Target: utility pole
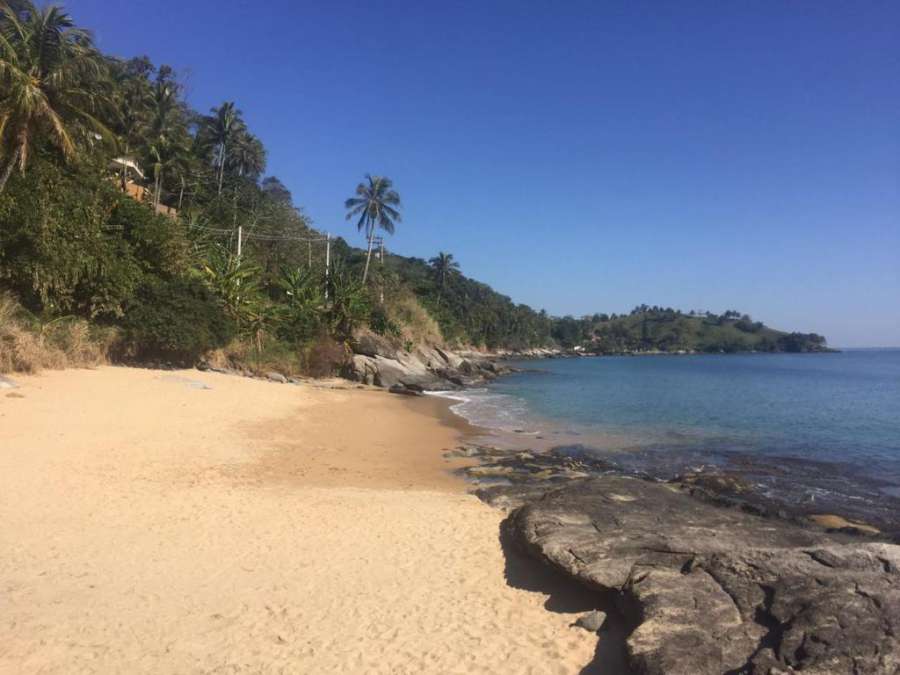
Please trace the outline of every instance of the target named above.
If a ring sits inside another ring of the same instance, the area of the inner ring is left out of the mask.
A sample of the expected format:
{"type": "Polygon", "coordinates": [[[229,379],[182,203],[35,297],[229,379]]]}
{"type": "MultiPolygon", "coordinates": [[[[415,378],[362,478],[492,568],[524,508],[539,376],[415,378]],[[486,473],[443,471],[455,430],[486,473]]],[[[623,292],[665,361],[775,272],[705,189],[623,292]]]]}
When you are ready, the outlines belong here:
{"type": "Polygon", "coordinates": [[[311,259],[311,240],[307,239],[308,249],[308,269],[311,269],[312,260],[311,259]]]}
{"type": "Polygon", "coordinates": [[[325,272],[325,299],[327,302],[329,295],[329,287],[330,265],[330,251],[331,245],[330,238],[330,234],[326,232],[326,249],[325,272]]]}
{"type": "Polygon", "coordinates": [[[242,226],[238,225],[237,246],[237,257],[240,258],[242,253],[242,226]]]}
{"type": "Polygon", "coordinates": [[[379,293],[379,300],[380,304],[384,304],[384,277],[383,273],[384,261],[384,241],[383,237],[377,237],[375,242],[379,248],[378,256],[379,258],[379,264],[382,271],[379,293]]]}

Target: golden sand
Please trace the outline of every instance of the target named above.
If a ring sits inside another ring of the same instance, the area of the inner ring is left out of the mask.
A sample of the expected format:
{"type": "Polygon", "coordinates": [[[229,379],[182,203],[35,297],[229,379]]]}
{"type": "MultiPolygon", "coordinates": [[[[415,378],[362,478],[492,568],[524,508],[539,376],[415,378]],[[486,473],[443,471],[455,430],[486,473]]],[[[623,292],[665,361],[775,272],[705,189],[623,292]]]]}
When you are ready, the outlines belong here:
{"type": "Polygon", "coordinates": [[[0,396],[0,673],[338,673],[577,673],[594,658],[598,637],[572,626],[573,613],[545,609],[549,594],[507,583],[511,562],[501,550],[497,531],[504,515],[467,494],[442,452],[457,445],[462,430],[435,415],[441,404],[431,400],[409,401],[376,391],[284,385],[210,373],[105,367],[20,378],[16,397],[0,396]]]}

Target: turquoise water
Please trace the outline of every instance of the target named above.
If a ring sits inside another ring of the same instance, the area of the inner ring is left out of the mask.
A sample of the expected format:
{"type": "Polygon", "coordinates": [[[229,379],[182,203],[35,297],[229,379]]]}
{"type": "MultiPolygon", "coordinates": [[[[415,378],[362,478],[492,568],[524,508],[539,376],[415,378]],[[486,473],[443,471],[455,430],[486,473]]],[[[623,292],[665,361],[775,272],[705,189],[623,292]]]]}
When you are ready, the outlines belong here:
{"type": "Polygon", "coordinates": [[[515,362],[523,370],[482,389],[466,392],[456,410],[478,424],[541,437],[556,435],[570,443],[582,436],[584,445],[597,452],[621,452],[622,462],[641,464],[641,468],[668,467],[673,473],[698,463],[728,460],[793,466],[790,482],[801,485],[809,475],[832,483],[861,481],[885,495],[900,496],[900,350],[853,350],[831,354],[772,354],[611,357],[515,362]]]}

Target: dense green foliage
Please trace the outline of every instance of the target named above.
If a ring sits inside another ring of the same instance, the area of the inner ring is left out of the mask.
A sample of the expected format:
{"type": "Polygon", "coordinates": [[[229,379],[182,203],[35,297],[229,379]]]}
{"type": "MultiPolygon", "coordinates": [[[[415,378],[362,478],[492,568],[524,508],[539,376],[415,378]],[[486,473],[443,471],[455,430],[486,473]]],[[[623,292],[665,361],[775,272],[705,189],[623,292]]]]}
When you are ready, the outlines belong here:
{"type": "Polygon", "coordinates": [[[14,292],[29,309],[38,313],[73,314],[87,318],[114,319],[123,315],[127,303],[147,274],[163,276],[176,274],[187,266],[189,249],[183,226],[170,219],[155,215],[146,207],[124,196],[107,177],[99,164],[87,162],[63,165],[39,152],[26,175],[14,174],[0,200],[0,284],[14,292]]]}
{"type": "Polygon", "coordinates": [[[218,299],[199,281],[175,278],[170,280],[148,279],[137,291],[129,302],[130,307],[123,321],[123,357],[141,360],[164,361],[192,366],[208,349],[226,346],[234,334],[234,327],[222,311],[218,299]]]}
{"type": "Polygon", "coordinates": [[[640,305],[624,316],[597,314],[579,319],[565,317],[554,322],[553,338],[566,347],[582,347],[589,352],[607,354],[654,351],[671,352],[697,351],[702,352],[734,352],[751,351],[774,352],[798,352],[821,351],[826,348],[825,338],[815,334],[787,333],[772,329],[734,310],[718,315],[709,312],[687,314],[673,309],[640,305]]]}
{"type": "Polygon", "coordinates": [[[421,259],[390,255],[386,257],[386,267],[395,278],[412,289],[429,312],[437,321],[445,338],[450,342],[494,349],[502,348],[521,349],[550,344],[553,321],[544,311],[538,312],[523,304],[516,304],[508,297],[496,292],[490,286],[464,276],[455,266],[444,270],[442,282],[441,263],[436,266],[421,259]]]}
{"type": "Polygon", "coordinates": [[[365,236],[365,250],[334,239],[327,274],[324,237],[314,227],[277,176],[265,176],[266,149],[246,124],[238,104],[229,100],[203,114],[186,105],[183,85],[171,67],[154,65],[145,57],[123,60],[102,56],[62,9],[38,10],[26,0],[0,0],[0,291],[11,291],[25,308],[44,323],[59,319],[88,320],[98,329],[120,333],[119,353],[133,357],[187,363],[223,346],[261,366],[284,357],[310,372],[325,373],[327,360],[341,361],[352,333],[366,326],[409,348],[419,340],[496,349],[520,349],[554,344],[603,352],[662,350],[734,351],[748,349],[805,351],[825,345],[819,336],[781,334],[740,316],[689,316],[670,310],[643,308],[626,317],[554,318],[523,305],[464,275],[451,253],[441,252],[430,260],[382,254],[374,245],[376,230],[390,235],[401,220],[401,198],[388,177],[367,175],[343,206],[365,236]]]}

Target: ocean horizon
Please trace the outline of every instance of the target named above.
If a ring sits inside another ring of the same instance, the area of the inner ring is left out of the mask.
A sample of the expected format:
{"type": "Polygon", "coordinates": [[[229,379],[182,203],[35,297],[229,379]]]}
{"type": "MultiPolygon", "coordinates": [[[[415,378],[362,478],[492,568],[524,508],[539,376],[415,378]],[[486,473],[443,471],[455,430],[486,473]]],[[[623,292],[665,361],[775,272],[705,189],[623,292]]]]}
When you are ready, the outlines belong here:
{"type": "Polygon", "coordinates": [[[759,492],[785,502],[869,515],[883,521],[900,495],[900,348],[854,348],[835,353],[810,354],[660,355],[532,360],[509,363],[520,370],[484,387],[447,394],[456,400],[451,409],[473,424],[509,438],[520,447],[543,446],[600,457],[627,471],[667,480],[691,471],[730,471],[746,477],[759,492]]]}

